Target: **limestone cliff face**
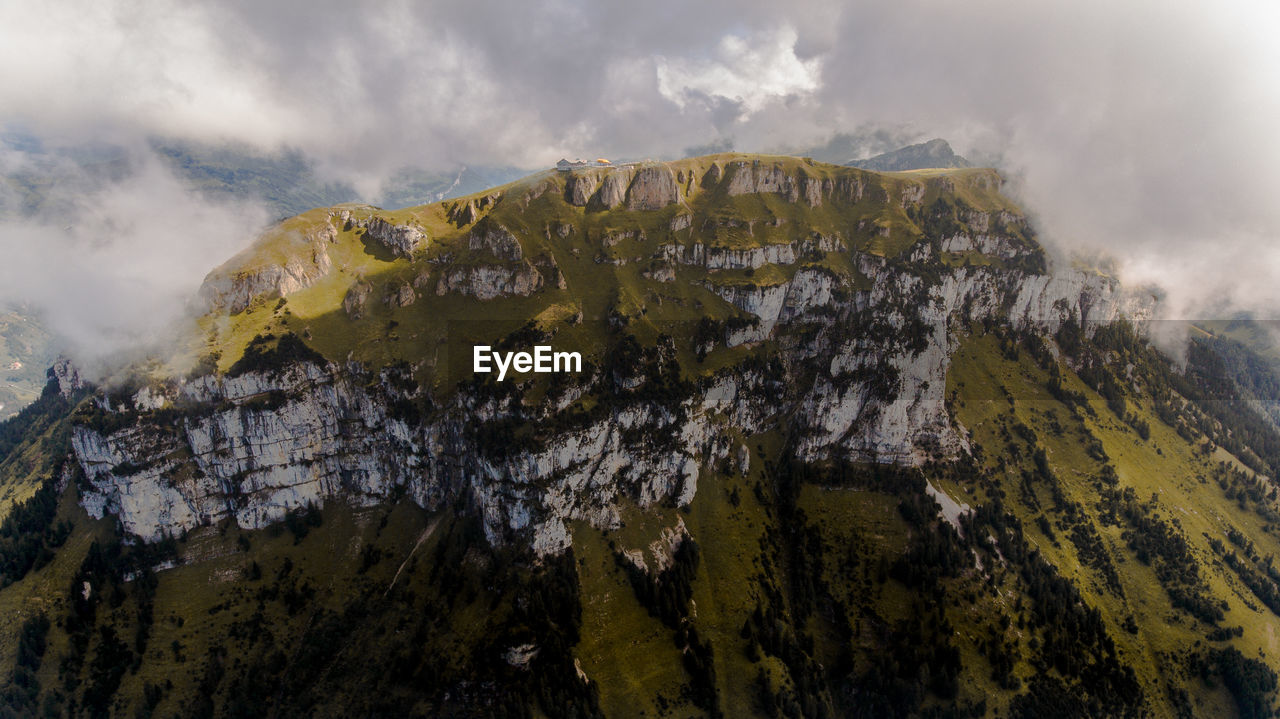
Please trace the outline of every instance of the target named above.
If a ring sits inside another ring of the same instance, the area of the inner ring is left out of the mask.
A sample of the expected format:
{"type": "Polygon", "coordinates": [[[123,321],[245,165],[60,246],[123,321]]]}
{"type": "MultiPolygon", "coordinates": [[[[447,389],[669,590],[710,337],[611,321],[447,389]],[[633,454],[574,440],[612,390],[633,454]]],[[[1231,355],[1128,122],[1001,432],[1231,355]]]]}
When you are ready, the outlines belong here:
{"type": "Polygon", "coordinates": [[[107,432],[82,422],[72,432],[73,455],[90,484],[81,501],[92,515],[116,514],[127,532],[150,541],[230,517],[243,527],[260,527],[283,517],[289,510],[338,497],[357,504],[377,503],[402,493],[428,508],[464,494],[474,502],[494,543],[522,538],[544,555],[569,546],[567,522],[582,518],[604,527],[618,523],[616,503],[625,495],[645,505],[667,500],[685,504],[692,500],[702,462],[728,450],[711,432],[707,418],[640,401],[620,405],[587,428],[562,434],[537,449],[502,454],[477,439],[476,429],[515,411],[511,407],[461,396],[449,407],[433,409],[428,422],[395,409],[425,400],[402,388],[413,385],[389,370],[372,378],[356,367],[299,363],[274,374],[255,372],[232,378],[204,377],[164,388],[157,399],[138,396],[113,402],[98,396],[97,413],[138,420],[133,425],[107,432]],[[175,407],[184,407],[176,422],[161,420],[175,407]],[[653,441],[660,436],[681,436],[674,444],[653,441]]]}
{"type": "Polygon", "coordinates": [[[565,199],[570,205],[598,210],[608,210],[625,206],[626,210],[657,210],[681,201],[680,185],[674,171],[667,164],[653,164],[639,167],[621,167],[603,170],[595,168],[570,172],[565,180],[565,199]]]}
{"type": "Polygon", "coordinates": [[[630,172],[624,169],[612,170],[606,175],[598,190],[593,197],[595,206],[601,209],[612,209],[622,205],[625,200],[627,188],[630,182],[630,172]]]}
{"type": "MultiPolygon", "coordinates": [[[[740,313],[699,337],[699,351],[768,342],[773,362],[730,366],[692,383],[659,381],[661,363],[630,373],[603,364],[609,347],[589,348],[588,368],[530,404],[511,385],[479,382],[458,385],[438,407],[420,392],[408,368],[371,373],[357,365],[298,361],[273,371],[173,380],[122,398],[99,392],[78,415],[72,438],[73,458],[88,481],[82,502],[96,515],[115,513],[129,532],[148,540],[226,518],[257,528],[295,507],[339,498],[360,504],[406,496],[428,508],[459,501],[477,509],[491,542],[520,542],[545,555],[566,549],[573,520],[613,528],[624,503],[686,505],[710,469],[731,459],[744,466],[752,459],[740,439],[786,422],[799,458],[914,464],[969,452],[967,433],[948,413],[943,392],[958,333],[974,320],[993,319],[1050,336],[1069,318],[1086,325],[1148,317],[1154,301],[1103,276],[1071,270],[1045,275],[1022,218],[993,201],[982,210],[956,202],[953,215],[935,223],[932,198],[955,190],[955,183],[998,183],[998,175],[975,170],[961,177],[876,178],[856,170],[838,174],[796,161],[727,158],[675,172],[665,164],[571,171],[563,188],[545,180],[510,202],[550,204],[558,213],[530,226],[498,193],[452,205],[432,228],[455,227],[425,254],[426,234],[410,224],[395,225],[371,207],[336,211],[295,238],[283,262],[238,262],[239,271],[212,273],[200,293],[212,307],[238,313],[262,296],[285,296],[329,273],[334,235],[358,227],[397,256],[415,258],[392,277],[352,282],[342,305],[353,322],[393,308],[429,312],[430,295],[460,294],[485,302],[595,282],[580,251],[587,242],[604,282],[616,273],[651,283],[694,282],[702,300],[732,304],[740,313]],[[798,225],[808,218],[843,212],[869,197],[930,236],[887,258],[867,238],[873,218],[852,214],[840,223],[798,225]],[[752,193],[777,195],[797,205],[796,214],[707,212],[705,202],[752,193]],[[577,222],[575,216],[625,206],[637,224],[577,222]],[[555,257],[576,274],[567,284],[555,257]],[[573,403],[591,397],[590,411],[573,403]]],[[[645,348],[673,363],[675,345],[645,348]]],[[[56,377],[71,384],[75,373],[64,366],[56,377]]],[[[572,312],[573,295],[555,299],[572,312]]]]}
{"type": "Polygon", "coordinates": [[[486,219],[477,224],[469,236],[469,250],[474,251],[486,251],[499,260],[516,261],[523,259],[523,251],[519,241],[508,229],[497,223],[486,219]]]}
{"type": "MultiPolygon", "coordinates": [[[[1015,325],[1053,332],[1067,316],[1097,321],[1147,317],[1153,301],[1100,276],[1073,271],[1051,276],[981,266],[918,275],[909,264],[858,254],[858,268],[870,288],[849,292],[842,278],[822,268],[800,268],[782,284],[760,287],[709,287],[756,319],[752,325],[727,328],[719,341],[729,345],[776,339],[782,366],[814,367],[814,379],[802,384],[787,375],[767,376],[758,370],[729,370],[702,382],[683,400],[646,400],[641,377],[623,381],[618,401],[591,420],[528,445],[499,446],[485,439],[487,427],[514,420],[535,425],[556,425],[563,409],[592,385],[612,381],[605,371],[576,378],[563,397],[532,408],[500,397],[459,390],[448,406],[432,407],[396,369],[371,377],[359,367],[297,363],[273,373],[253,372],[236,377],[209,376],[144,390],[129,399],[97,395],[95,414],[120,421],[81,420],[72,435],[73,456],[90,485],[81,500],[93,515],[116,514],[128,532],[149,540],[229,517],[244,527],[261,527],[297,507],[338,497],[361,505],[404,495],[429,508],[464,496],[481,514],[491,542],[523,542],[542,554],[557,553],[570,545],[569,523],[581,519],[602,527],[617,526],[620,502],[688,504],[708,466],[742,452],[733,437],[761,431],[784,415],[796,426],[799,456],[913,464],[969,451],[965,431],[947,413],[943,392],[958,319],[1003,318],[1015,325]],[[797,322],[818,328],[798,338],[786,329],[797,322]]],[[[461,291],[480,298],[531,291],[542,281],[535,268],[526,262],[456,269],[440,278],[436,292],[461,291]]],[[[754,255],[723,259],[723,266],[752,266],[754,255]]],[[[779,249],[768,260],[786,260],[792,250],[779,249]]]]}
{"type": "Polygon", "coordinates": [[[362,222],[368,238],[384,246],[393,254],[400,257],[411,257],[415,251],[426,247],[428,238],[424,230],[412,225],[396,225],[381,217],[375,216],[362,222]]]}
{"type": "Polygon", "coordinates": [[[571,173],[566,180],[566,199],[572,206],[586,207],[598,188],[598,182],[594,173],[571,173]]]}
{"type": "Polygon", "coordinates": [[[369,241],[384,248],[394,256],[407,258],[428,245],[428,236],[422,228],[411,224],[396,224],[375,213],[376,208],[362,206],[355,211],[348,209],[330,211],[322,221],[311,223],[305,232],[287,229],[277,229],[275,253],[281,256],[280,262],[269,256],[255,259],[239,256],[208,275],[199,289],[198,296],[204,309],[234,314],[246,310],[256,299],[285,297],[314,285],[334,268],[328,249],[335,242],[339,229],[361,228],[369,241]]]}
{"type": "Polygon", "coordinates": [[[701,242],[686,246],[676,244],[664,245],[661,249],[662,258],[685,264],[701,266],[709,270],[757,269],[767,264],[792,265],[804,257],[813,253],[837,252],[843,245],[837,238],[817,234],[797,242],[772,244],[748,248],[708,247],[701,242]]]}
{"type": "Polygon", "coordinates": [[[790,173],[777,163],[771,164],[759,161],[731,163],[727,168],[728,180],[728,194],[732,196],[753,193],[769,193],[782,195],[792,202],[803,200],[810,207],[820,206],[825,198],[835,193],[844,199],[855,201],[861,197],[862,191],[861,183],[851,179],[839,183],[809,175],[803,171],[790,173]]]}
{"type": "Polygon", "coordinates": [[[637,172],[628,189],[627,196],[627,208],[633,210],[657,210],[679,201],[680,197],[675,175],[667,165],[644,166],[637,172]]]}
{"type": "Polygon", "coordinates": [[[452,292],[475,297],[481,300],[488,300],[503,296],[529,296],[543,287],[544,279],[541,273],[528,263],[518,263],[513,265],[484,265],[454,268],[445,271],[436,285],[436,295],[444,295],[452,292]]]}
{"type": "MultiPolygon", "coordinates": [[[[305,234],[296,232],[290,233],[283,240],[293,247],[284,263],[264,264],[241,270],[218,269],[208,275],[197,293],[201,303],[206,309],[234,314],[245,311],[256,298],[284,297],[310,286],[329,273],[333,266],[327,248],[334,240],[337,231],[331,224],[327,224],[305,234]]],[[[236,258],[227,265],[234,266],[241,264],[236,258]]]]}

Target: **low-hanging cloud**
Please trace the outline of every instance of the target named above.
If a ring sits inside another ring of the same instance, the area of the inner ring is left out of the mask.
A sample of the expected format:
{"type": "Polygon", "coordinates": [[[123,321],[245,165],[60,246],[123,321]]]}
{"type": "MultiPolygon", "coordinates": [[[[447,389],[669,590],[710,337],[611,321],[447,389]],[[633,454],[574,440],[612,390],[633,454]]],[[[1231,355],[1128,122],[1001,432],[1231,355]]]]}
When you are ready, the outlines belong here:
{"type": "Polygon", "coordinates": [[[71,179],[77,170],[73,165],[61,174],[66,185],[80,189],[72,198],[49,197],[61,220],[40,213],[0,223],[0,300],[36,308],[44,321],[62,337],[62,350],[88,366],[104,359],[144,351],[165,338],[178,320],[188,316],[188,300],[207,271],[248,242],[267,219],[264,209],[248,203],[212,203],[195,194],[156,161],[150,160],[130,170],[127,176],[104,184],[89,178],[71,179]]]}
{"type": "MultiPolygon", "coordinates": [[[[1280,82],[1280,48],[1271,37],[1280,20],[1275,3],[1235,0],[1222,3],[1084,0],[1064,3],[801,0],[792,3],[658,0],[648,4],[562,0],[537,4],[489,0],[350,4],[327,0],[299,5],[235,1],[213,5],[105,0],[67,4],[0,3],[0,122],[56,143],[113,142],[136,146],[152,136],[301,149],[329,174],[369,187],[400,166],[508,165],[545,167],[561,156],[659,157],[730,138],[740,151],[798,148],[822,143],[838,132],[864,126],[908,127],[919,137],[947,136],[961,153],[1001,164],[1050,243],[1064,252],[1104,250],[1115,256],[1124,278],[1165,285],[1172,311],[1183,316],[1280,307],[1280,202],[1280,82]]],[[[113,205],[119,222],[136,222],[133,233],[113,233],[110,246],[97,246],[84,225],[5,226],[5,249],[16,247],[27,271],[9,270],[3,280],[58,301],[58,292],[41,288],[40,262],[82,267],[79,284],[142,306],[155,304],[130,294],[152,282],[165,295],[232,253],[254,229],[230,212],[198,202],[166,178],[164,192],[153,192],[154,168],[93,201],[113,205]],[[186,255],[159,238],[211,232],[186,255]],[[147,207],[128,205],[129,192],[153,193],[147,207]],[[101,274],[122,280],[115,289],[102,285],[101,274]]],[[[107,309],[76,318],[76,335],[112,325],[116,315],[107,309]]]]}

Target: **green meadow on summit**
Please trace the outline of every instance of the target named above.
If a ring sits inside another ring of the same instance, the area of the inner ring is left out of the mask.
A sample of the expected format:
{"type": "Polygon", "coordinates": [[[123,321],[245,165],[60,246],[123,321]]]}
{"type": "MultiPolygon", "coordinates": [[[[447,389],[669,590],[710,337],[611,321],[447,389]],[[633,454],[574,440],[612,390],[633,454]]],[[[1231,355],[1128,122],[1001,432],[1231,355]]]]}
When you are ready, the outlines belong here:
{"type": "Polygon", "coordinates": [[[179,716],[1170,716],[1268,716],[1274,713],[1280,618],[1280,508],[1273,480],[1280,468],[1280,429],[1261,402],[1275,385],[1274,364],[1214,326],[1192,335],[1184,364],[1171,362],[1142,334],[1158,300],[1094,270],[1049,267],[1031,225],[994,170],[968,167],[878,172],[781,156],[719,154],[672,162],[550,170],[476,194],[396,211],[351,204],[315,209],[280,222],[203,281],[201,314],[183,348],[93,386],[59,362],[43,395],[0,430],[0,612],[4,703],[14,714],[179,716]],[[541,346],[580,354],[580,372],[474,373],[476,346],[507,356],[541,346]]]}

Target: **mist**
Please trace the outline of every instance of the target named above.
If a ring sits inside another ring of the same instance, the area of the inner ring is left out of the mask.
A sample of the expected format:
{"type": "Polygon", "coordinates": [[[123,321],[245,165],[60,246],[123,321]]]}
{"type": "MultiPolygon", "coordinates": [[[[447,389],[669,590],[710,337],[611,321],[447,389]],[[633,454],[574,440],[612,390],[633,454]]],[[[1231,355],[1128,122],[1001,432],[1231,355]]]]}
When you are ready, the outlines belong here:
{"type": "MultiPolygon", "coordinates": [[[[442,168],[473,165],[547,167],[560,157],[674,158],[683,148],[732,146],[747,152],[817,147],[855,128],[881,128],[881,138],[948,138],[960,154],[1000,167],[1057,257],[1108,254],[1123,281],[1163,287],[1166,317],[1200,319],[1248,311],[1263,319],[1280,315],[1280,162],[1280,47],[1272,40],[1280,9],[1268,2],[932,2],[654,2],[408,2],[270,4],[232,1],[215,6],[111,1],[55,5],[0,3],[0,126],[57,147],[101,143],[139,148],[155,137],[303,152],[322,176],[351,184],[366,194],[403,167],[442,168]]],[[[61,182],[66,201],[39,219],[11,213],[1,229],[0,302],[20,298],[47,309],[57,328],[83,348],[119,346],[173,318],[204,273],[251,240],[262,220],[259,209],[202,198],[140,150],[129,170],[103,184],[61,182]]]]}
{"type": "Polygon", "coordinates": [[[181,320],[189,317],[188,300],[209,270],[226,259],[227,254],[245,246],[267,223],[267,211],[252,203],[212,202],[195,193],[153,158],[118,179],[101,180],[88,177],[75,166],[61,168],[57,187],[76,188],[70,193],[55,188],[43,201],[44,211],[0,222],[0,302],[32,308],[59,337],[61,350],[87,369],[104,368],[107,361],[135,358],[169,339],[181,320]]]}

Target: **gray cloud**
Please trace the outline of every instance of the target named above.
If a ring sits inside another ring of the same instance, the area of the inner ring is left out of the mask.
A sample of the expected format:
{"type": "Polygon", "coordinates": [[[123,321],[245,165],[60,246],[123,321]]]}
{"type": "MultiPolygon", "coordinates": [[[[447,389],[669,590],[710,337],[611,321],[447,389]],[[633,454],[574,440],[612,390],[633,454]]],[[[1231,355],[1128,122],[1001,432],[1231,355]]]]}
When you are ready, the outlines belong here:
{"type": "MultiPolygon", "coordinates": [[[[1268,35],[1280,24],[1280,10],[1266,2],[1012,2],[728,2],[468,2],[284,3],[228,2],[213,6],[108,0],[66,4],[0,3],[0,125],[25,128],[53,143],[116,142],[136,146],[152,135],[211,142],[231,140],[270,150],[294,146],[316,159],[327,176],[353,181],[368,195],[386,175],[407,164],[432,167],[472,164],[546,166],[561,156],[659,157],[730,138],[740,151],[815,146],[852,127],[894,127],[894,136],[946,136],[965,155],[998,160],[1054,245],[1064,251],[1110,251],[1126,279],[1162,282],[1179,314],[1280,307],[1280,202],[1280,141],[1280,51],[1268,35]]],[[[112,192],[152,192],[151,212],[164,211],[163,233],[143,216],[136,240],[114,232],[107,251],[84,265],[83,286],[95,286],[94,270],[118,278],[99,292],[127,297],[139,286],[158,282],[162,294],[177,291],[156,264],[135,282],[125,269],[173,248],[148,238],[220,228],[193,254],[170,258],[185,283],[249,238],[199,213],[225,213],[182,192],[151,169],[112,192]]],[[[48,256],[76,265],[75,247],[100,247],[77,232],[51,235],[23,253],[29,264],[48,256]]],[[[87,330],[112,318],[87,315],[78,321],[87,330]]],[[[10,224],[4,237],[36,231],[10,224]]],[[[113,212],[135,210],[117,196],[113,212]]],[[[49,284],[67,277],[46,269],[49,284]]]]}
{"type": "Polygon", "coordinates": [[[174,323],[187,315],[187,300],[204,275],[233,252],[247,244],[268,219],[264,209],[248,203],[212,203],[193,193],[156,161],[132,168],[126,177],[104,182],[86,175],[78,165],[60,166],[58,176],[66,186],[78,189],[73,196],[45,197],[53,209],[24,216],[12,216],[0,226],[0,299],[33,307],[60,336],[65,350],[86,366],[109,357],[141,351],[165,338],[174,323]]]}

